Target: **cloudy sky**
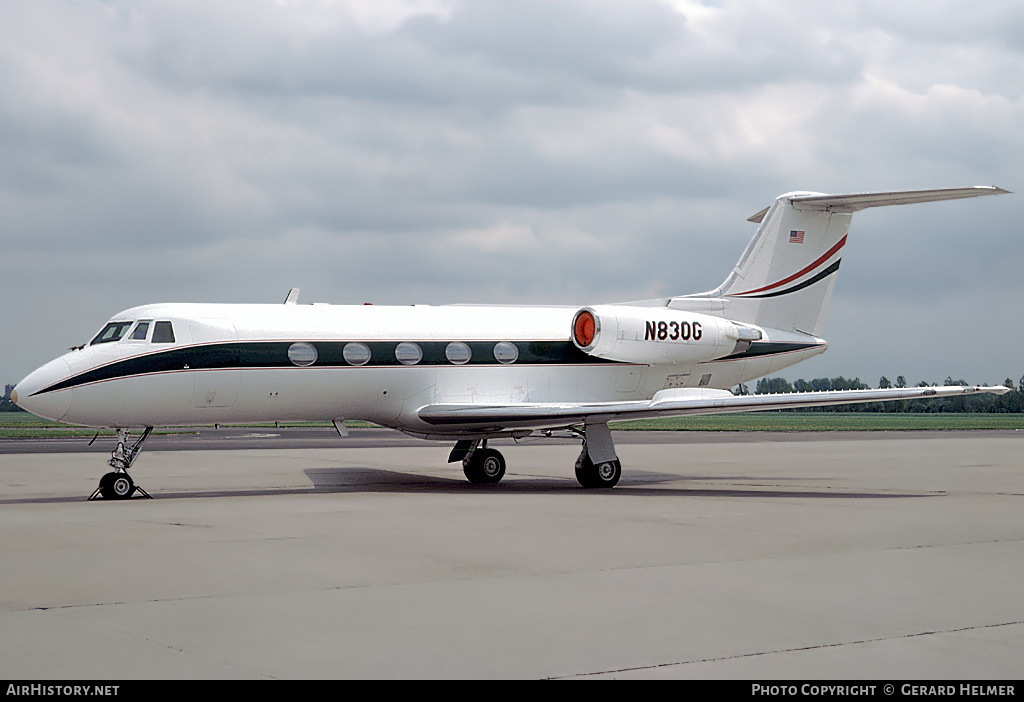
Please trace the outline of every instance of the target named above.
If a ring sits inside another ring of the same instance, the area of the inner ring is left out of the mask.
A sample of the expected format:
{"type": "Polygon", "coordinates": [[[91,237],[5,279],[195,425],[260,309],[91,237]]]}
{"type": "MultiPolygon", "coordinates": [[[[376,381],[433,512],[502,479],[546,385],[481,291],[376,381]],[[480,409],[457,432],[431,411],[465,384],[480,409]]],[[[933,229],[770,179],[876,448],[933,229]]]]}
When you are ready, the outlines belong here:
{"type": "Polygon", "coordinates": [[[119,309],[161,301],[281,302],[290,287],[302,288],[301,302],[595,304],[709,290],[723,281],[755,229],[745,219],[788,190],[840,193],[993,184],[1020,194],[862,212],[855,216],[826,327],[829,352],[783,373],[786,378],[855,375],[874,386],[881,375],[940,382],[947,376],[990,385],[1024,375],[1024,240],[1024,4],[1000,0],[871,2],[640,0],[269,0],[175,1],[4,0],[0,25],[0,232],[2,252],[0,382],[12,383],[73,344],[83,343],[119,309]]]}

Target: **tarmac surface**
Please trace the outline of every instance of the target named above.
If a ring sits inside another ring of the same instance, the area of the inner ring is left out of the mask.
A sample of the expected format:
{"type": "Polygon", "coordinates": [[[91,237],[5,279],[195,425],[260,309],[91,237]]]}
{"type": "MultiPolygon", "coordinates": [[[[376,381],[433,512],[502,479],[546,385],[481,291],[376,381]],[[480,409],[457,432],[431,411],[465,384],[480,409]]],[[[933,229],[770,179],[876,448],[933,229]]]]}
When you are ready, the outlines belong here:
{"type": "Polygon", "coordinates": [[[354,430],[350,436],[293,429],[221,430],[151,438],[131,474],[155,499],[86,501],[103,472],[113,439],[0,441],[0,678],[27,680],[402,678],[697,678],[761,680],[1019,680],[1024,660],[1024,432],[967,432],[776,434],[615,432],[624,478],[613,491],[584,490],[572,476],[579,442],[534,442],[502,448],[509,470],[498,486],[470,486],[458,465],[446,463],[450,446],[418,441],[384,430],[354,430]]]}

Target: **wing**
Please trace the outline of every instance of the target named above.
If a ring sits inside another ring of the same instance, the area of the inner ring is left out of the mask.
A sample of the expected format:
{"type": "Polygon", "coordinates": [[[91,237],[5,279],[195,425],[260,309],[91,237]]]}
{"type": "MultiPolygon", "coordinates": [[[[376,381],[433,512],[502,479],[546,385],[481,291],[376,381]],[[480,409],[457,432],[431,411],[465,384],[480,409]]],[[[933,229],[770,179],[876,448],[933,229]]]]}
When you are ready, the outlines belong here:
{"type": "Polygon", "coordinates": [[[727,390],[701,389],[673,389],[657,392],[651,400],[598,403],[455,404],[433,404],[422,407],[417,413],[421,420],[446,433],[490,432],[511,429],[533,429],[556,428],[588,423],[602,423],[614,420],[788,409],[830,405],[955,396],[986,392],[1001,394],[1010,391],[1004,387],[977,387],[946,386],[866,390],[835,391],[735,396],[727,390]]]}

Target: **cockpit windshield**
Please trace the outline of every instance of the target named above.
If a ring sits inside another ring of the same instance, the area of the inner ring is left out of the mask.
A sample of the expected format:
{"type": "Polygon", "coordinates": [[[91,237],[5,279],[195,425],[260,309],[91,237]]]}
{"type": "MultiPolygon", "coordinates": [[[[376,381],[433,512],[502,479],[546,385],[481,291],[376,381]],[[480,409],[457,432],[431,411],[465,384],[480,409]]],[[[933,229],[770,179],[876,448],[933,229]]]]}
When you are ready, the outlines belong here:
{"type": "Polygon", "coordinates": [[[157,321],[155,323],[151,343],[175,343],[175,338],[172,323],[169,321],[157,321]]]}
{"type": "Polygon", "coordinates": [[[90,345],[119,341],[133,324],[133,321],[115,321],[107,324],[94,338],[90,343],[90,345]]]}
{"type": "Polygon", "coordinates": [[[150,324],[148,321],[140,321],[138,324],[130,335],[130,339],[144,341],[147,337],[148,331],[150,324]]]}

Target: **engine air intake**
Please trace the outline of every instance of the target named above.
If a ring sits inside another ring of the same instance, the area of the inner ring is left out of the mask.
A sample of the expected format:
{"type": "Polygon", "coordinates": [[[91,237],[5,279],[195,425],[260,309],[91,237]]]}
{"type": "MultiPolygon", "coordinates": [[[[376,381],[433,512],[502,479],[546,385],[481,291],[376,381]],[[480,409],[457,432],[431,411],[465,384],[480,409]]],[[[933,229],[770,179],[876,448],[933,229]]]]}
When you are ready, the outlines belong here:
{"type": "Polygon", "coordinates": [[[575,342],[579,347],[584,348],[591,346],[595,338],[597,330],[597,321],[593,313],[586,309],[578,311],[573,324],[573,337],[575,342]]]}

